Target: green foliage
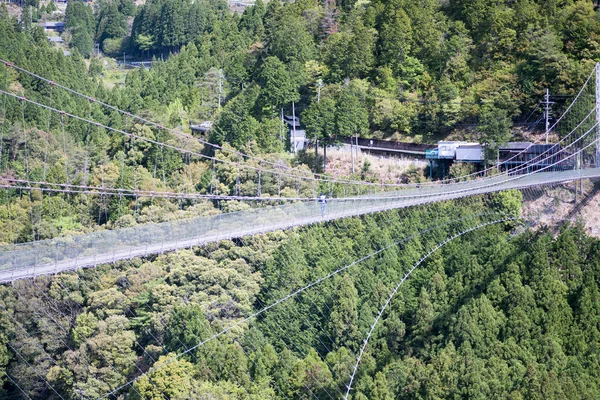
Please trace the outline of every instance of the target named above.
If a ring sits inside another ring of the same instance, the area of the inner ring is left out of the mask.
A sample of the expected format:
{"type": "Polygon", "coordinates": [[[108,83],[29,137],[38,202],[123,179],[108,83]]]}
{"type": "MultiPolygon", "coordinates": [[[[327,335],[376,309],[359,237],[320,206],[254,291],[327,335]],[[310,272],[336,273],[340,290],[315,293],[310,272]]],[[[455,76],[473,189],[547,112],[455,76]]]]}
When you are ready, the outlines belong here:
{"type": "Polygon", "coordinates": [[[332,376],[327,366],[319,357],[315,350],[311,349],[305,359],[297,361],[293,369],[293,377],[291,383],[295,390],[295,396],[302,398],[312,394],[320,398],[327,395],[328,391],[332,383],[332,376]]]}
{"type": "Polygon", "coordinates": [[[296,84],[290,72],[284,63],[276,57],[268,57],[264,62],[259,75],[259,81],[262,88],[260,97],[261,105],[266,108],[274,112],[279,107],[295,101],[299,101],[299,96],[296,84]]]}
{"type": "Polygon", "coordinates": [[[356,136],[360,137],[367,133],[369,124],[368,117],[368,113],[365,106],[361,102],[358,96],[358,93],[353,92],[350,88],[346,88],[340,97],[338,103],[336,115],[336,120],[337,132],[339,132],[341,136],[346,137],[356,136]]]}
{"type": "MultiPolygon", "coordinates": [[[[449,169],[448,178],[452,179],[466,177],[476,172],[476,165],[472,163],[464,162],[454,162],[449,169]]],[[[469,178],[462,178],[467,179],[469,178]]]]}
{"type": "Polygon", "coordinates": [[[79,27],[83,29],[89,33],[93,32],[94,22],[93,12],[91,8],[85,4],[82,0],[75,0],[69,2],[66,9],[65,16],[65,25],[67,28],[71,28],[75,29],[79,27]]]}
{"type": "Polygon", "coordinates": [[[501,145],[505,144],[510,140],[511,134],[510,128],[512,124],[507,111],[502,109],[491,106],[485,106],[481,116],[481,123],[480,127],[481,131],[481,142],[487,146],[486,153],[486,158],[495,158],[498,149],[501,145]]]}
{"type": "Polygon", "coordinates": [[[306,20],[289,11],[285,12],[283,8],[282,11],[276,15],[271,23],[269,36],[267,38],[271,53],[285,63],[296,61],[302,64],[302,65],[313,58],[315,54],[315,46],[312,38],[306,27],[306,20]]]}
{"type": "Polygon", "coordinates": [[[174,310],[167,331],[167,336],[165,342],[166,348],[175,351],[183,345],[187,348],[194,346],[195,344],[208,338],[211,333],[210,328],[202,311],[199,307],[180,307],[174,310]]]}
{"type": "MultiPolygon", "coordinates": [[[[66,21],[75,50],[70,58],[51,47],[37,29],[26,30],[9,16],[5,4],[0,5],[0,57],[55,81],[168,126],[186,130],[191,120],[215,120],[210,140],[228,150],[237,149],[253,154],[282,152],[284,136],[278,114],[294,102],[310,137],[328,145],[350,135],[445,134],[470,118],[479,117],[481,138],[492,149],[510,139],[512,121],[538,101],[541,87],[569,95],[587,76],[587,69],[598,56],[598,20],[589,1],[523,1],[514,2],[405,0],[337,1],[337,12],[330,1],[258,2],[240,17],[228,14],[226,1],[151,0],[135,14],[132,0],[99,1],[96,12],[79,0],[68,3],[66,21]],[[106,72],[97,59],[87,68],[81,55],[90,55],[96,38],[108,54],[122,51],[126,16],[135,16],[132,41],[143,57],[177,52],[148,71],[142,68],[128,73],[122,87],[108,90],[98,81],[106,72]],[[219,91],[219,69],[224,71],[223,91],[219,91]]],[[[454,218],[492,211],[508,216],[520,215],[521,193],[509,190],[463,204],[458,202],[344,220],[343,230],[331,224],[268,234],[176,253],[1,287],[0,380],[7,398],[22,395],[5,377],[8,372],[30,398],[54,396],[39,385],[41,374],[65,398],[99,398],[151,366],[164,365],[119,395],[146,398],[325,398],[345,389],[358,349],[389,290],[426,249],[462,228],[454,223],[388,251],[273,308],[269,312],[173,361],[172,355],[201,342],[270,303],[339,268],[418,231],[454,218]],[[8,350],[8,344],[25,353],[25,361],[8,350]],[[38,349],[44,349],[56,361],[55,365],[38,349]],[[29,336],[15,333],[27,326],[29,336]]],[[[516,235],[506,232],[515,225],[506,223],[451,242],[407,281],[374,332],[357,375],[354,398],[598,398],[599,243],[576,227],[566,226],[555,236],[544,232],[516,235]]],[[[182,142],[164,130],[153,129],[0,66],[0,86],[46,104],[52,91],[52,106],[134,134],[135,138],[58,117],[8,98],[2,141],[2,172],[20,179],[144,190],[236,195],[313,196],[315,188],[304,182],[265,173],[242,171],[235,164],[261,165],[227,150],[210,154],[229,163],[210,163],[140,139],[145,138],[209,153],[202,145],[182,142]]],[[[0,243],[6,244],[220,212],[212,203],[41,193],[33,189],[29,195],[9,188],[0,193],[0,243]]],[[[268,160],[289,168],[297,161],[288,156],[266,154],[268,160]]],[[[241,202],[222,202],[221,211],[237,211],[249,206],[241,202]]],[[[413,167],[406,175],[410,181],[422,181],[423,173],[413,167]]],[[[468,169],[455,163],[451,175],[462,175],[468,169]]],[[[306,165],[296,171],[311,176],[306,165]]],[[[340,186],[324,189],[342,193],[340,186]]]]}
{"type": "MultiPolygon", "coordinates": [[[[368,127],[360,129],[362,136],[393,137],[398,134],[431,139],[453,133],[464,134],[462,125],[478,119],[482,142],[490,144],[489,158],[494,158],[494,148],[512,137],[512,121],[520,119],[540,100],[541,88],[548,87],[554,93],[571,94],[583,81],[596,56],[600,31],[592,6],[586,1],[555,2],[546,7],[532,0],[503,4],[457,1],[446,6],[438,2],[406,0],[358,2],[350,6],[345,2],[338,2],[337,8],[330,2],[259,3],[247,9],[240,18],[229,15],[224,1],[152,0],[141,6],[135,16],[131,39],[119,42],[126,33],[125,17],[135,13],[131,0],[103,1],[98,2],[93,16],[90,8],[78,0],[68,7],[67,24],[73,35],[72,45],[87,57],[92,48],[90,38],[100,42],[104,53],[116,56],[133,45],[141,57],[172,55],[167,62],[156,65],[151,72],[137,71],[129,73],[123,91],[110,95],[135,111],[147,110],[160,117],[164,108],[180,100],[190,120],[218,120],[218,70],[224,70],[224,92],[220,93],[222,105],[244,95],[244,89],[258,83],[262,89],[258,105],[249,112],[235,137],[237,149],[248,144],[258,131],[270,132],[266,137],[273,138],[275,118],[282,106],[287,114],[292,100],[300,111],[307,110],[315,100],[318,79],[324,79],[323,96],[339,100],[346,80],[365,79],[360,98],[368,116],[368,127]]],[[[262,152],[282,148],[269,138],[266,143],[259,143],[262,152]]]]}
{"type": "Polygon", "coordinates": [[[491,199],[491,206],[496,212],[501,213],[505,213],[508,215],[515,217],[519,217],[521,214],[521,207],[523,200],[523,195],[520,191],[514,190],[509,190],[496,193],[490,195],[491,199]]]}
{"type": "MultiPolygon", "coordinates": [[[[359,350],[375,315],[408,266],[417,261],[424,250],[463,228],[456,222],[435,229],[401,246],[396,246],[274,307],[257,319],[241,325],[222,336],[206,342],[212,335],[264,306],[345,265],[414,232],[454,220],[456,215],[476,215],[489,209],[504,215],[519,214],[520,192],[502,192],[497,195],[414,208],[411,212],[397,211],[346,219],[343,227],[322,224],[291,231],[273,233],[171,254],[48,278],[42,288],[23,280],[1,290],[6,309],[1,314],[4,332],[0,341],[22,350],[43,345],[58,363],[51,364],[40,354],[33,373],[22,360],[0,351],[0,362],[30,397],[37,394],[35,371],[41,372],[63,397],[99,397],[139,374],[134,365],[158,367],[122,394],[134,398],[201,398],[208,395],[218,398],[284,398],[324,397],[345,389],[359,350]],[[27,336],[11,334],[19,327],[37,325],[27,336]],[[40,309],[49,296],[56,305],[40,315],[40,309]],[[175,359],[176,354],[206,341],[203,345],[175,359]],[[56,323],[63,323],[65,330],[56,329],[56,323]]],[[[543,398],[598,397],[597,348],[600,291],[598,287],[600,244],[575,226],[565,226],[556,237],[544,231],[511,235],[510,226],[495,226],[452,241],[434,255],[406,281],[374,331],[355,379],[353,394],[356,398],[388,399],[403,396],[472,397],[543,398]]],[[[8,397],[18,390],[7,383],[8,397]]],[[[47,206],[60,214],[60,206],[47,206]]]]}
{"type": "Polygon", "coordinates": [[[53,13],[53,12],[58,10],[58,9],[56,5],[53,0],[49,0],[51,1],[46,5],[46,12],[49,13],[53,13]]]}
{"type": "Polygon", "coordinates": [[[334,99],[328,98],[324,98],[319,102],[313,102],[302,114],[302,121],[306,128],[308,137],[316,139],[325,144],[331,144],[336,137],[337,129],[335,117],[336,115],[336,103],[334,99]]]}
{"type": "Polygon", "coordinates": [[[260,39],[265,34],[264,27],[263,18],[266,12],[265,4],[264,4],[263,0],[257,0],[253,6],[247,7],[241,17],[239,24],[240,29],[243,29],[254,36],[255,38],[260,39]]]}
{"type": "Polygon", "coordinates": [[[111,56],[118,57],[121,53],[122,55],[122,48],[123,40],[119,38],[107,38],[103,40],[102,45],[103,52],[111,56]]]}
{"type": "Polygon", "coordinates": [[[98,321],[96,317],[91,313],[81,313],[77,318],[72,333],[73,340],[76,345],[83,343],[95,332],[98,327],[98,321]]]}
{"type": "Polygon", "coordinates": [[[185,0],[152,0],[146,2],[137,12],[133,25],[132,35],[141,50],[159,51],[163,50],[170,51],[177,50],[182,46],[193,41],[201,34],[212,31],[219,26],[220,21],[230,18],[226,11],[227,3],[221,0],[213,1],[198,1],[192,2],[185,0]]]}
{"type": "Polygon", "coordinates": [[[339,281],[339,285],[337,289],[337,295],[334,301],[334,306],[331,312],[329,323],[332,331],[336,333],[335,339],[338,345],[343,345],[350,348],[360,341],[358,331],[358,292],[355,287],[353,281],[346,276],[339,281]]]}
{"type": "Polygon", "coordinates": [[[189,398],[192,394],[193,387],[195,386],[193,376],[194,368],[192,364],[184,360],[173,360],[174,354],[168,354],[159,358],[156,362],[156,366],[162,366],[161,368],[147,376],[143,377],[134,384],[136,391],[134,398],[146,399],[150,400],[159,399],[163,399],[165,395],[170,398],[177,399],[189,398]]]}
{"type": "Polygon", "coordinates": [[[400,7],[401,1],[389,1],[386,5],[383,15],[380,33],[380,42],[381,64],[390,66],[397,75],[401,75],[402,67],[410,53],[410,46],[412,35],[411,21],[403,8],[400,7]]]}
{"type": "Polygon", "coordinates": [[[135,7],[132,1],[110,1],[102,0],[96,6],[96,20],[95,35],[96,41],[103,43],[103,50],[108,52],[105,41],[108,39],[121,39],[127,34],[128,28],[126,17],[133,14],[135,7]]]}
{"type": "Polygon", "coordinates": [[[93,40],[88,31],[80,27],[74,31],[70,44],[72,48],[76,49],[85,57],[89,57],[92,55],[94,48],[93,40]]]}
{"type": "Polygon", "coordinates": [[[95,29],[94,17],[92,9],[80,0],[75,0],[68,3],[65,14],[65,27],[72,31],[71,47],[77,49],[83,56],[88,57],[92,54],[94,45],[93,40],[95,29]]]}
{"type": "Polygon", "coordinates": [[[220,115],[214,130],[211,134],[212,142],[219,143],[227,142],[237,148],[241,148],[251,141],[256,139],[259,132],[260,123],[254,117],[252,112],[260,95],[260,88],[257,86],[252,86],[227,104],[220,115]]]}
{"type": "MultiPolygon", "coordinates": [[[[5,337],[3,333],[0,337],[0,382],[4,386],[6,379],[6,368],[10,360],[9,353],[7,346],[8,341],[6,337],[5,337]]],[[[0,395],[2,392],[0,390],[0,395]]]]}
{"type": "Polygon", "coordinates": [[[354,25],[350,26],[347,31],[332,34],[328,39],[326,43],[325,56],[325,61],[329,68],[329,79],[335,82],[343,80],[347,78],[357,78],[366,76],[370,71],[375,61],[374,52],[376,36],[376,32],[374,29],[364,26],[360,18],[354,19],[354,25]]]}

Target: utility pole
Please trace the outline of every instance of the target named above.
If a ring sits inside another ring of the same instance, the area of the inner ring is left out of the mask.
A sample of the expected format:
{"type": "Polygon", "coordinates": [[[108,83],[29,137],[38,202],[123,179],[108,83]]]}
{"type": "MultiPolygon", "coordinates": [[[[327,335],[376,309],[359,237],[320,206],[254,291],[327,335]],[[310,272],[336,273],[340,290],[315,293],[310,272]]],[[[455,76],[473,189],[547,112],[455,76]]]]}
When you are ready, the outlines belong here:
{"type": "Polygon", "coordinates": [[[296,126],[295,107],[295,102],[292,102],[292,151],[295,155],[296,151],[296,126]]]}
{"type": "Polygon", "coordinates": [[[358,165],[359,159],[359,134],[360,133],[356,132],[355,145],[357,146],[355,147],[356,153],[356,157],[357,163],[358,165]]]}
{"type": "Polygon", "coordinates": [[[355,169],[355,159],[353,145],[353,137],[351,134],[350,138],[351,144],[351,152],[352,168],[352,172],[354,175],[355,169]]]}
{"type": "Polygon", "coordinates": [[[321,89],[323,85],[323,83],[322,79],[319,79],[318,82],[318,103],[320,103],[321,93],[321,89]]]}
{"type": "Polygon", "coordinates": [[[282,143],[283,146],[284,144],[285,126],[283,110],[283,106],[280,110],[281,122],[280,136],[280,140],[282,143]]]}
{"type": "Polygon", "coordinates": [[[219,88],[218,105],[219,111],[221,108],[222,96],[223,84],[222,86],[223,74],[223,70],[221,69],[219,69],[219,77],[218,75],[219,83],[219,88]]]}
{"type": "Polygon", "coordinates": [[[549,123],[550,119],[549,113],[550,115],[550,105],[554,103],[550,101],[549,89],[547,87],[546,91],[545,100],[544,102],[545,106],[545,143],[548,144],[549,138],[549,131],[550,127],[549,123]]]}
{"type": "MultiPolygon", "coordinates": [[[[318,171],[318,139],[316,135],[315,137],[315,173],[319,172],[318,171]]],[[[318,93],[317,102],[320,103],[321,95],[321,89],[323,85],[323,83],[322,79],[318,79],[318,93]]]]}

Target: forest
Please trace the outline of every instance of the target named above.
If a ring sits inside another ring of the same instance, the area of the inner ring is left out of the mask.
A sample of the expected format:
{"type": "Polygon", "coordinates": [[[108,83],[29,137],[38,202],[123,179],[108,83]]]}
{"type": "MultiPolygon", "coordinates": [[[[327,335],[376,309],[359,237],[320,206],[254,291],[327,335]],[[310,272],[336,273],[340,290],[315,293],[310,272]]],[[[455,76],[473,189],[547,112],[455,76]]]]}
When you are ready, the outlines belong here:
{"type": "MultiPolygon", "coordinates": [[[[337,0],[257,1],[241,14],[231,13],[225,0],[149,0],[138,6],[131,0],[99,0],[92,5],[75,0],[66,7],[65,22],[70,54],[55,48],[35,20],[55,12],[53,2],[28,1],[22,18],[11,17],[5,4],[0,4],[0,58],[50,80],[52,84],[0,62],[0,117],[0,246],[245,209],[249,202],[155,198],[151,197],[52,192],[49,188],[65,185],[123,190],[240,196],[309,197],[320,192],[342,195],[342,185],[317,187],[265,174],[256,180],[263,159],[304,177],[330,173],[311,153],[290,154],[287,133],[282,131],[281,113],[290,114],[293,106],[309,136],[323,147],[353,136],[431,143],[447,137],[473,139],[492,146],[518,136],[548,87],[557,113],[565,107],[600,59],[600,17],[591,0],[439,0],[337,0]],[[110,84],[110,58],[124,53],[153,62],[152,68],[128,71],[122,84],[110,84]],[[194,142],[174,134],[171,128],[191,136],[190,123],[214,121],[210,134],[194,142]],[[57,83],[90,96],[83,100],[57,83]],[[144,124],[130,115],[139,115],[159,125],[144,124]],[[15,187],[20,181],[34,182],[26,189],[15,187]],[[95,42],[105,56],[94,54],[95,42]],[[57,110],[35,106],[24,98],[57,110]],[[101,106],[102,101],[126,113],[101,106]]],[[[360,346],[392,288],[414,263],[439,242],[482,220],[485,213],[518,218],[523,200],[520,192],[505,192],[471,199],[374,214],[261,235],[0,286],[0,398],[95,399],[109,394],[112,399],[216,399],[343,398],[360,346]],[[405,238],[411,239],[358,264],[243,323],[250,315],[327,275],[405,238]],[[211,337],[235,325],[227,334],[211,337]]],[[[351,399],[436,398],[599,399],[600,243],[577,225],[528,228],[511,220],[459,237],[428,258],[402,286],[371,336],[353,386],[351,399]]],[[[335,177],[384,185],[425,181],[428,175],[416,170],[396,181],[385,181],[367,168],[335,177]]]]}
{"type": "MultiPolygon", "coordinates": [[[[1,287],[2,310],[1,358],[6,399],[21,396],[17,386],[31,398],[99,398],[151,366],[161,366],[120,393],[121,398],[165,399],[209,398],[216,399],[341,398],[356,359],[355,354],[392,284],[433,244],[464,227],[452,218],[453,212],[477,220],[483,208],[504,215],[519,214],[520,194],[516,192],[402,211],[395,211],[294,230],[250,237],[189,250],[24,281],[1,287]],[[252,312],[325,275],[398,239],[412,234],[413,238],[332,278],[175,360],[172,356],[198,344],[252,312]]],[[[598,347],[600,243],[576,226],[565,226],[556,236],[549,230],[518,232],[518,226],[511,223],[493,226],[450,243],[418,269],[397,295],[372,336],[352,392],[352,399],[432,398],[591,399],[598,398],[598,347]]]]}
{"type": "MultiPolygon", "coordinates": [[[[167,60],[153,70],[130,73],[117,103],[132,112],[147,110],[159,119],[166,107],[180,108],[190,120],[216,119],[213,141],[227,142],[241,149],[250,141],[258,142],[262,151],[271,151],[280,145],[264,138],[277,132],[281,107],[289,114],[293,101],[306,125],[308,135],[328,144],[352,135],[426,142],[453,134],[489,143],[509,140],[513,123],[520,127],[543,98],[546,88],[555,96],[555,114],[583,83],[598,58],[600,23],[592,0],[443,1],[431,0],[356,1],[314,0],[256,2],[240,15],[229,13],[226,0],[149,0],[137,9],[131,0],[98,1],[93,8],[78,0],[69,3],[65,18],[72,35],[70,46],[89,58],[95,41],[106,54],[120,57],[125,53],[145,59],[167,60]],[[223,69],[227,102],[221,113],[217,105],[217,75],[223,69]],[[232,124],[232,114],[241,117],[240,123],[232,124]]],[[[97,75],[100,70],[93,57],[91,70],[97,75]]]]}

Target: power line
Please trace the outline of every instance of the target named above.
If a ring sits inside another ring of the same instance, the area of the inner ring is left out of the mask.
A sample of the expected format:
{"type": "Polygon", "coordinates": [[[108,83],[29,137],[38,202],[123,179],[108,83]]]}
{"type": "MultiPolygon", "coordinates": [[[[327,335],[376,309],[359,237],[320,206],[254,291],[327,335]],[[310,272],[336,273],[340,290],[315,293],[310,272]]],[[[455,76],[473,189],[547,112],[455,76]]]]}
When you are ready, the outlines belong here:
{"type": "MultiPolygon", "coordinates": [[[[231,165],[239,169],[248,169],[257,172],[268,173],[306,181],[323,182],[369,186],[381,186],[380,184],[368,182],[347,180],[343,179],[319,178],[315,178],[311,172],[307,172],[306,175],[295,175],[275,170],[268,170],[249,165],[222,159],[189,150],[141,136],[102,124],[46,105],[27,98],[27,97],[17,95],[0,89],[0,93],[13,97],[20,101],[24,101],[46,109],[59,114],[64,117],[65,116],[94,125],[101,128],[124,135],[131,138],[137,139],[162,147],[166,147],[184,154],[190,154],[204,159],[231,165]]],[[[292,168],[281,164],[270,162],[266,163],[282,169],[295,171],[292,168]]],[[[387,186],[399,186],[401,185],[385,184],[387,186]]],[[[189,136],[184,139],[194,139],[189,136]]]]}
{"type": "Polygon", "coordinates": [[[544,102],[545,108],[545,113],[544,111],[545,119],[545,141],[547,145],[548,143],[549,130],[550,112],[550,105],[555,103],[550,101],[550,96],[549,89],[546,89],[546,93],[544,102]]]}
{"type": "MultiPolygon", "coordinates": [[[[0,59],[0,63],[47,83],[52,86],[58,87],[80,97],[84,98],[90,102],[98,104],[111,110],[144,123],[166,131],[189,140],[193,140],[210,147],[216,150],[225,152],[272,166],[277,168],[281,168],[289,170],[293,170],[293,168],[240,152],[236,150],[228,149],[174,129],[161,125],[142,117],[123,110],[92,97],[69,88],[49,79],[43,77],[18,66],[11,62],[0,59]]],[[[328,176],[323,174],[314,174],[314,176],[323,177],[325,181],[328,176]]],[[[89,122],[95,123],[93,120],[89,122]]]]}
{"type": "Polygon", "coordinates": [[[352,372],[350,379],[344,399],[348,400],[357,371],[367,346],[378,322],[394,297],[402,285],[415,269],[431,256],[435,252],[451,241],[468,233],[492,225],[517,219],[515,218],[504,218],[477,226],[457,234],[436,245],[433,249],[416,263],[412,267],[404,276],[394,289],[386,301],[376,317],[374,322],[371,327],[366,339],[365,339],[361,348],[352,372]]]}
{"type": "Polygon", "coordinates": [[[273,201],[316,201],[318,197],[272,197],[264,196],[260,197],[254,196],[236,196],[209,194],[185,193],[137,190],[133,189],[111,188],[77,185],[52,183],[9,178],[2,178],[2,181],[6,181],[15,183],[15,185],[5,184],[0,184],[0,188],[34,191],[38,190],[43,191],[63,193],[88,194],[99,195],[110,195],[130,197],[148,197],[165,198],[188,199],[215,200],[260,201],[264,201],[268,202],[273,201]],[[40,187],[31,185],[50,186],[52,187],[40,187]],[[23,186],[18,184],[28,185],[23,186]]]}
{"type": "MultiPolygon", "coordinates": [[[[159,366],[153,366],[141,376],[147,375],[173,362],[209,342],[210,342],[240,326],[256,318],[290,299],[295,297],[313,287],[318,285],[332,277],[341,273],[352,267],[372,258],[413,238],[427,232],[447,224],[442,224],[435,227],[426,229],[408,237],[394,242],[389,245],[382,248],[340,268],[296,290],[266,306],[226,328],[199,342],[185,351],[171,357],[164,363],[159,366]]],[[[101,399],[109,398],[128,386],[132,386],[140,377],[137,377],[118,387],[101,397],[101,399]]]]}

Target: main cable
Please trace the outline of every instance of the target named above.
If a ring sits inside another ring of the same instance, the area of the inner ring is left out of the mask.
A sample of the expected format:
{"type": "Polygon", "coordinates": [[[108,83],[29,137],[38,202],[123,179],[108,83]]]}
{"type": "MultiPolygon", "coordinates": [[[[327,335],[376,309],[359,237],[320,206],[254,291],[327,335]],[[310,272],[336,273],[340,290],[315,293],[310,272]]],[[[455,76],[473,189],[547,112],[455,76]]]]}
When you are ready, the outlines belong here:
{"type": "MultiPolygon", "coordinates": [[[[236,322],[230,326],[191,347],[187,350],[172,357],[163,364],[158,367],[153,366],[146,372],[142,376],[149,374],[160,368],[169,364],[209,342],[229,332],[235,328],[263,314],[269,310],[307,290],[338,274],[347,270],[353,266],[361,263],[396,246],[422,234],[454,222],[452,221],[447,223],[424,230],[401,240],[396,241],[374,252],[340,268],[304,286],[281,298],[267,306],[236,322]]],[[[138,376],[101,397],[103,399],[114,395],[123,388],[133,385],[141,376],[138,376]]]]}
{"type": "Polygon", "coordinates": [[[385,311],[395,295],[406,280],[411,275],[414,270],[426,260],[435,252],[451,241],[473,231],[498,223],[517,220],[519,218],[513,217],[515,218],[505,218],[483,224],[454,235],[439,244],[430,251],[417,262],[411,268],[404,276],[396,286],[377,315],[374,322],[371,326],[366,339],[364,341],[353,369],[344,399],[347,400],[349,396],[357,370],[363,355],[376,326],[385,311]]]}

